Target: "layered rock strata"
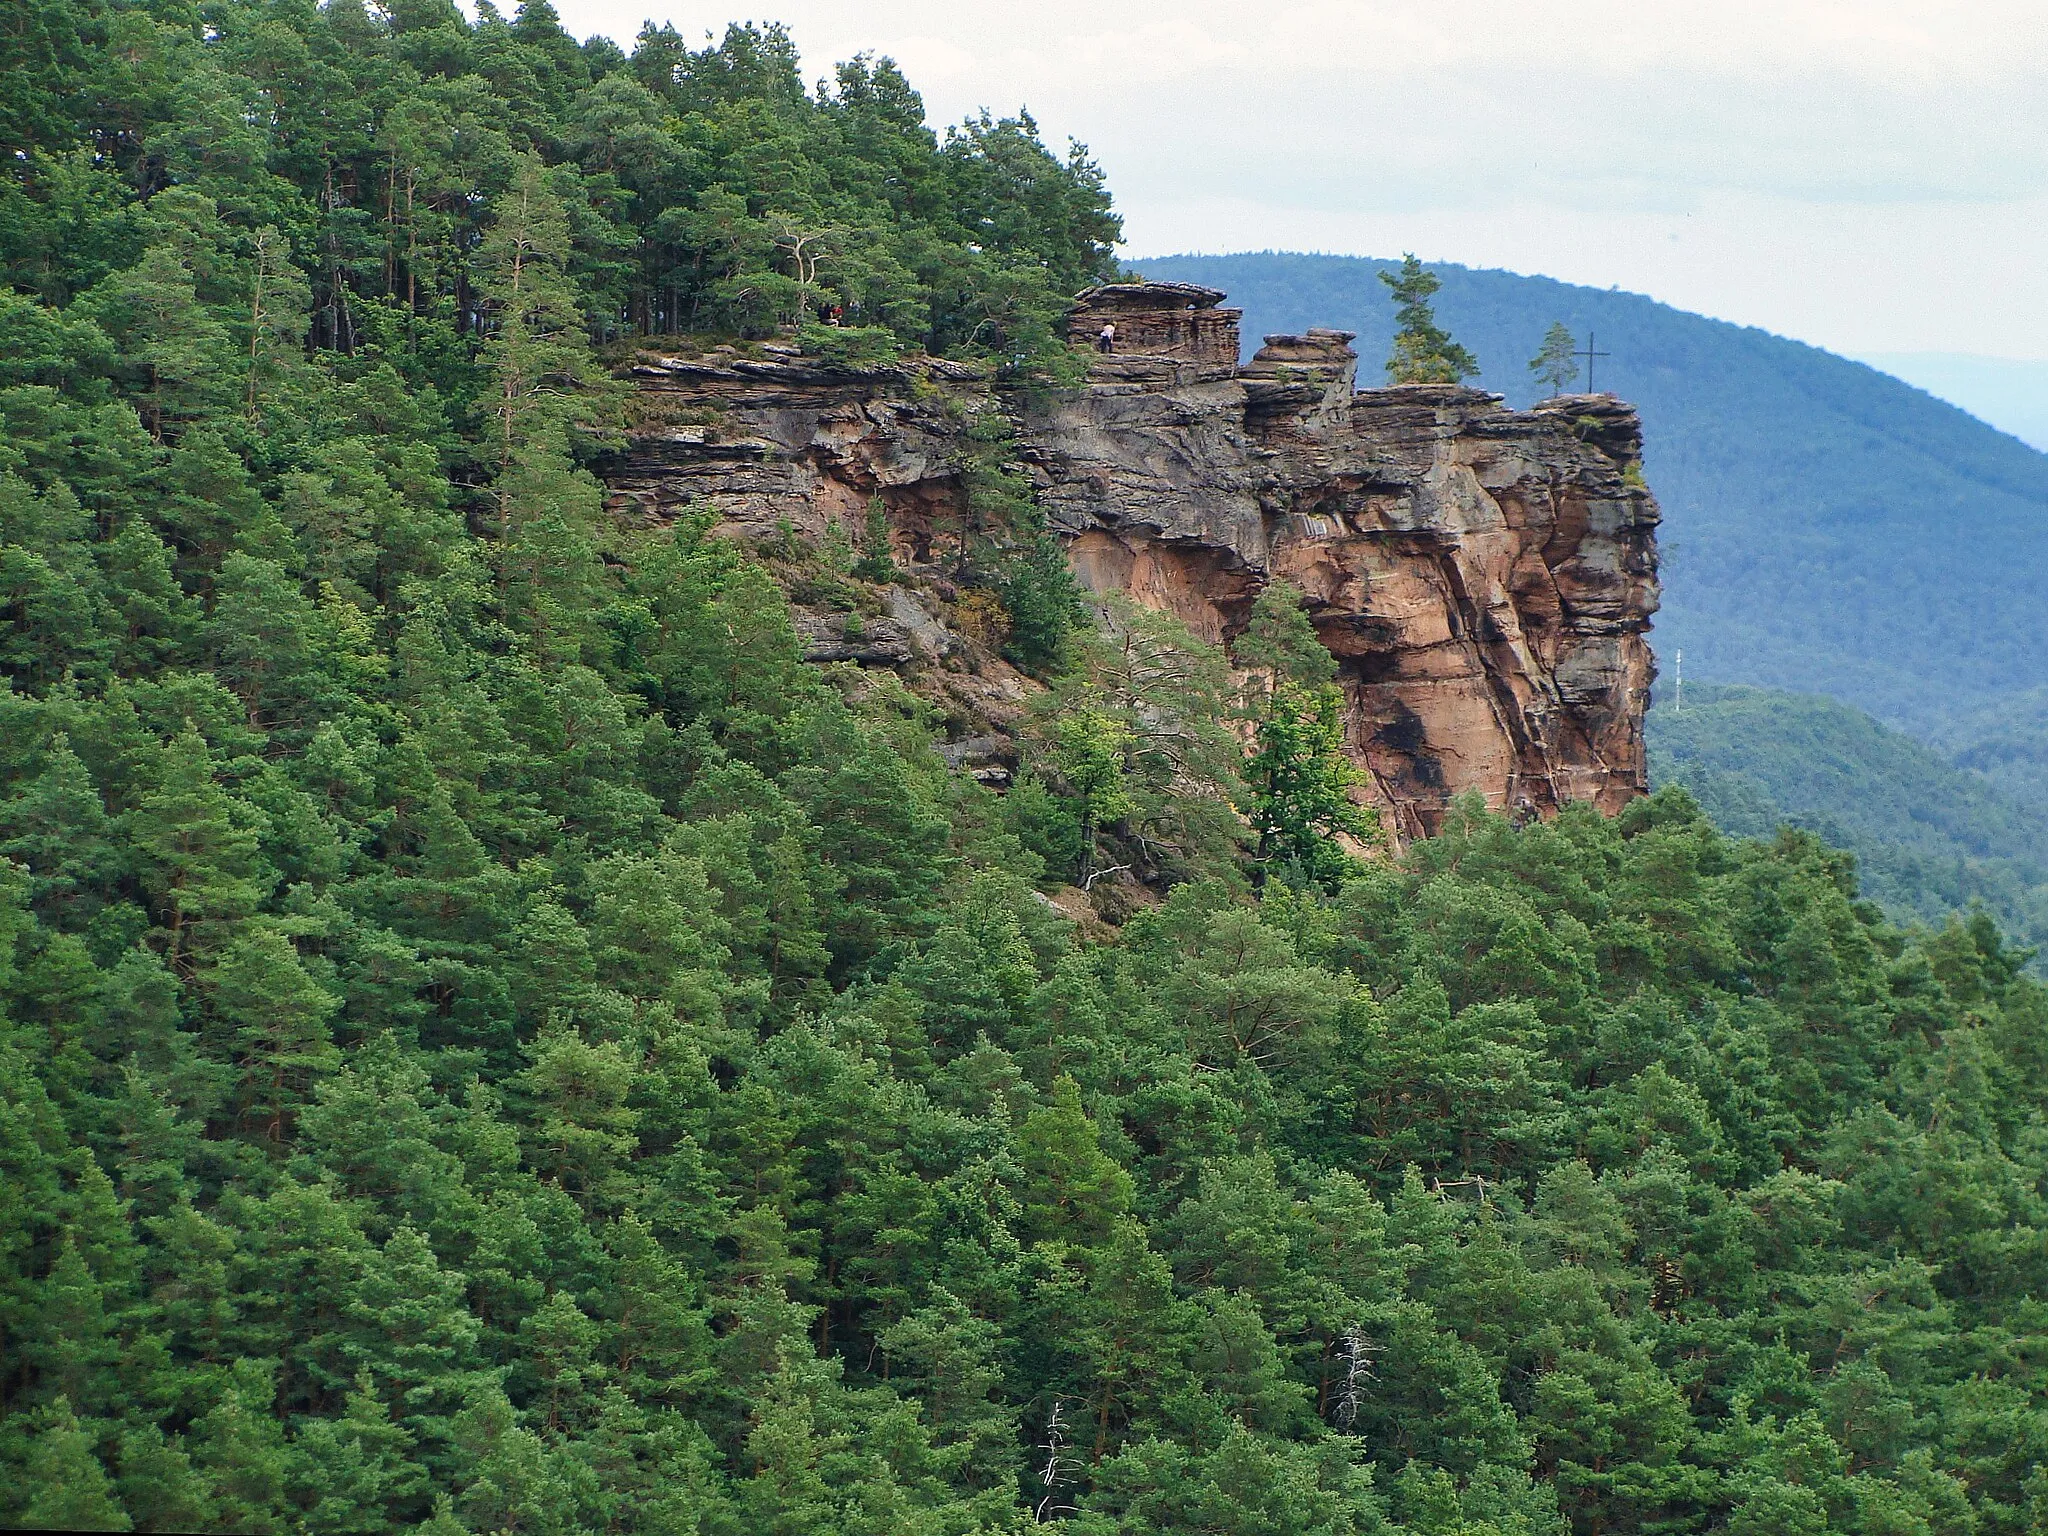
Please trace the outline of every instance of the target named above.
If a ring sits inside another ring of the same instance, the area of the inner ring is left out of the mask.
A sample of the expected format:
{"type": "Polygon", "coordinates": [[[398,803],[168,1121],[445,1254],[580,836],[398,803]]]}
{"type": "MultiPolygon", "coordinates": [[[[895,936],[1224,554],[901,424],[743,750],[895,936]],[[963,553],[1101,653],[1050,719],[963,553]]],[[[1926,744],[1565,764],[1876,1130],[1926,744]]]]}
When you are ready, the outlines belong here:
{"type": "Polygon", "coordinates": [[[1098,348],[1104,326],[1111,326],[1110,355],[1177,356],[1231,369],[1238,363],[1240,310],[1219,307],[1225,293],[1194,284],[1155,282],[1095,286],[1078,294],[1069,321],[1069,338],[1079,345],[1098,348]]]}
{"type": "Polygon", "coordinates": [[[1631,408],[1609,396],[1567,396],[1514,412],[1492,394],[1444,385],[1357,390],[1348,332],[1272,336],[1248,364],[1237,364],[1236,312],[1218,307],[1222,294],[1181,285],[1131,284],[1084,294],[1073,327],[1082,338],[1114,313],[1120,350],[1094,357],[1085,385],[1053,394],[999,399],[967,368],[924,362],[876,372],[823,367],[789,352],[645,358],[635,370],[644,405],[642,429],[608,476],[618,505],[658,518],[696,501],[740,537],[859,528],[879,496],[900,558],[931,580],[890,595],[891,612],[848,633],[828,616],[800,616],[816,658],[982,674],[959,749],[998,783],[1003,700],[1021,700],[1021,685],[950,634],[942,571],[965,512],[957,467],[964,419],[993,405],[1010,413],[1041,502],[1083,585],[1173,613],[1206,639],[1227,643],[1242,627],[1258,590],[1277,577],[1297,584],[1339,668],[1349,752],[1363,769],[1361,791],[1399,842],[1434,832],[1454,795],[1469,789],[1514,815],[1548,815],[1576,800],[1612,811],[1646,788],[1642,728],[1654,666],[1645,636],[1656,601],[1656,503],[1641,480],[1641,428],[1631,408]]]}

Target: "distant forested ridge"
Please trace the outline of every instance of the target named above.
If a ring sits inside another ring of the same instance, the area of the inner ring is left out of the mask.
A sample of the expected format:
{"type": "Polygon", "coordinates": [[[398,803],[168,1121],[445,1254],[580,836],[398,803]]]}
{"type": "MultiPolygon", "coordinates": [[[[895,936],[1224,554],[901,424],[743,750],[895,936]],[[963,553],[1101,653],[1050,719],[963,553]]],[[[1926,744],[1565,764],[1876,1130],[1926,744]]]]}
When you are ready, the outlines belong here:
{"type": "Polygon", "coordinates": [[[1857,854],[1862,889],[1900,919],[1936,923],[1982,902],[2006,930],[2037,947],[2048,945],[2048,807],[1971,766],[1959,765],[1927,746],[1837,701],[1750,688],[1688,685],[1682,712],[1669,700],[1650,713],[1648,724],[1653,784],[1685,786],[1720,829],[1736,836],[1769,838],[1785,823],[1802,826],[1857,854]]]}
{"type": "Polygon", "coordinates": [[[1045,680],[1028,770],[1000,797],[940,760],[933,707],[884,676],[803,664],[785,585],[871,613],[895,574],[886,545],[739,549],[690,516],[658,528],[612,517],[586,465],[616,436],[620,396],[600,349],[642,326],[698,325],[746,346],[772,330],[842,362],[925,347],[1035,388],[1060,372],[1059,296],[1105,269],[1114,216],[1086,156],[1051,156],[1021,118],[934,137],[894,67],[867,60],[806,91],[779,31],[741,28],[699,51],[656,28],[632,52],[566,38],[548,8],[276,4],[27,4],[9,13],[0,107],[0,677],[0,1524],[66,1530],[964,1536],[1046,1526],[1084,1536],[1549,1536],[1702,1531],[2015,1536],[2047,1526],[2048,998],[1987,919],[1909,936],[1858,895],[1844,858],[1807,833],[1731,842],[1679,790],[1518,830],[1469,802],[1401,862],[1351,859],[1324,653],[1285,603],[1254,633],[1264,692],[1232,704],[1224,658],[1157,617],[1086,632],[997,426],[959,466],[975,511],[1020,531],[1011,576],[969,595],[1045,680]],[[1140,842],[1171,879],[1073,889],[1140,842]]]}
{"type": "MultiPolygon", "coordinates": [[[[1645,471],[1666,513],[1661,539],[1666,593],[1654,640],[1665,663],[1682,647],[1689,678],[1831,695],[1953,751],[1976,716],[2041,683],[2037,606],[2048,585],[2048,456],[1897,380],[1807,345],[1672,309],[1640,295],[1575,286],[1539,277],[1435,263],[1438,318],[1480,361],[1478,384],[1526,404],[1539,392],[1526,366],[1555,320],[1612,355],[1597,360],[1594,383],[1637,404],[1645,424],[1645,471]]],[[[1362,378],[1376,380],[1395,328],[1390,296],[1376,276],[1399,262],[1272,252],[1142,260],[1146,275],[1213,284],[1245,308],[1245,336],[1322,324],[1358,330],[1362,378]]]]}

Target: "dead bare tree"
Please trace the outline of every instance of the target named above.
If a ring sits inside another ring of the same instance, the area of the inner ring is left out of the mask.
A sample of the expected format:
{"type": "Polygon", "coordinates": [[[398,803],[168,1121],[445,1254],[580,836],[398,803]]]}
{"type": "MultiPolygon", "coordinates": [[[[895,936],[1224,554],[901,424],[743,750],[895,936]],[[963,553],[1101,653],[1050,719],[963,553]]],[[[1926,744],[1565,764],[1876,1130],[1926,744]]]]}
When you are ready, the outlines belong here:
{"type": "Polygon", "coordinates": [[[820,269],[837,255],[837,245],[845,232],[834,225],[808,229],[788,214],[775,213],[770,215],[775,225],[775,246],[788,262],[789,274],[799,285],[799,307],[807,307],[819,291],[820,269]]]}
{"type": "Polygon", "coordinates": [[[1366,1382],[1373,1376],[1372,1355],[1378,1346],[1356,1325],[1352,1325],[1342,1336],[1339,1347],[1339,1355],[1344,1364],[1345,1375],[1340,1386],[1333,1419],[1339,1429],[1349,1431],[1355,1424],[1361,1405],[1366,1382]]]}
{"type": "Polygon", "coordinates": [[[1034,1523],[1042,1524],[1075,1512],[1076,1506],[1061,1501],[1062,1490],[1070,1487],[1077,1481],[1081,1466],[1079,1459],[1071,1454],[1062,1415],[1064,1407],[1071,1399],[1056,1396],[1051,1403],[1044,1439],[1038,1447],[1043,1459],[1037,1474],[1044,1493],[1033,1509],[1034,1523]]]}

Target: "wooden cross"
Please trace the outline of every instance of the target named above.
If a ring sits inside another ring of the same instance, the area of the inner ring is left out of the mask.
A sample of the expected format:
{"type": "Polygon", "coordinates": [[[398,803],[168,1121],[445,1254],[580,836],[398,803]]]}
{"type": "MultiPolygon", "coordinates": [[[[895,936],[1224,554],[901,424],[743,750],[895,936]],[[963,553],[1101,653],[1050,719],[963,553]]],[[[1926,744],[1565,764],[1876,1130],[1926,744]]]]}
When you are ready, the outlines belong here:
{"type": "Polygon", "coordinates": [[[1595,350],[1594,334],[1590,329],[1585,349],[1576,351],[1572,355],[1576,358],[1584,358],[1586,363],[1586,390],[1588,394],[1594,393],[1593,380],[1593,359],[1610,356],[1608,352],[1595,350]]]}

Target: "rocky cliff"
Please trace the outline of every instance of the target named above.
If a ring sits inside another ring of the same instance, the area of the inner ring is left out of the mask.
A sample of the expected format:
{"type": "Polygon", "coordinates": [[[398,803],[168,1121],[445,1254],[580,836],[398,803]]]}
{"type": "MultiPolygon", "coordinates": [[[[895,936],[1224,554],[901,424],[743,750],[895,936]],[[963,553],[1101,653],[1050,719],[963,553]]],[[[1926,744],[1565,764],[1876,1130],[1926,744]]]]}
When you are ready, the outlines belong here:
{"type": "Polygon", "coordinates": [[[1640,477],[1641,431],[1633,410],[1609,396],[1565,396],[1516,413],[1485,392],[1439,385],[1355,390],[1356,358],[1343,331],[1272,337],[1247,365],[1237,363],[1236,316],[1212,289],[1131,283],[1082,294],[1072,324],[1077,343],[1091,345],[1105,319],[1116,324],[1116,351],[1094,355],[1085,384],[1062,391],[998,396],[971,368],[924,359],[874,370],[828,366],[779,346],[642,357],[632,372],[642,391],[640,427],[608,478],[621,509],[659,519],[694,501],[737,536],[769,540],[785,527],[815,538],[862,527],[877,497],[911,581],[889,592],[887,616],[852,625],[825,611],[798,615],[815,657],[922,670],[953,707],[961,755],[1000,779],[1004,715],[1029,686],[959,634],[945,572],[965,509],[959,469],[963,422],[994,408],[1009,414],[1040,501],[1084,585],[1174,613],[1206,639],[1229,641],[1264,583],[1281,576],[1302,588],[1346,694],[1348,749],[1366,772],[1365,792],[1400,841],[1432,833],[1452,796],[1469,788],[1516,815],[1545,815],[1581,799],[1611,811],[1645,789],[1642,721],[1655,668],[1644,636],[1656,604],[1656,504],[1640,477]]]}

